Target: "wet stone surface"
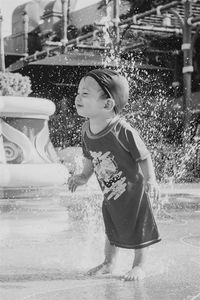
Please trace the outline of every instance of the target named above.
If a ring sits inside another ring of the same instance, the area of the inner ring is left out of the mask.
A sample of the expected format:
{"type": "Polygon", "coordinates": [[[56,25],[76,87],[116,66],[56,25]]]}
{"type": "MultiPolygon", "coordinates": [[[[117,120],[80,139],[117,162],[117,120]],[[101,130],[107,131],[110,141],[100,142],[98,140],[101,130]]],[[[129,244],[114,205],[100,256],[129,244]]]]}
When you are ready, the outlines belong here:
{"type": "Polygon", "coordinates": [[[195,246],[199,248],[200,248],[200,236],[190,236],[183,238],[183,239],[182,241],[187,244],[195,246]]]}
{"type": "Polygon", "coordinates": [[[2,202],[2,208],[0,222],[0,300],[50,300],[78,300],[119,300],[124,299],[149,300],[181,300],[185,299],[189,300],[200,299],[200,237],[199,233],[200,223],[200,211],[188,205],[184,210],[173,206],[163,209],[157,216],[157,221],[162,241],[150,247],[146,268],[146,278],[140,282],[123,282],[122,275],[129,270],[133,259],[133,250],[120,250],[117,266],[112,276],[89,277],[85,275],[88,269],[102,262],[104,246],[104,231],[101,217],[100,204],[101,198],[91,196],[88,203],[81,193],[66,202],[55,197],[53,201],[48,198],[36,199],[18,199],[18,201],[2,202]],[[84,203],[79,200],[84,198],[84,203]]]}

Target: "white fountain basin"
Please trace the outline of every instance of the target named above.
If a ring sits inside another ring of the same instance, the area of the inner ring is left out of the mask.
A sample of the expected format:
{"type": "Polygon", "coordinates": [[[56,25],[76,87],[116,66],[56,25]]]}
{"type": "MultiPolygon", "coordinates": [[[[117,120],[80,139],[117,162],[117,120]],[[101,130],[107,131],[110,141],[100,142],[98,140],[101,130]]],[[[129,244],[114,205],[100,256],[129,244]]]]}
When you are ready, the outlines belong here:
{"type": "Polygon", "coordinates": [[[67,182],[68,173],[67,169],[60,161],[50,139],[49,134],[48,122],[49,116],[55,112],[55,106],[53,102],[46,99],[27,97],[1,96],[0,99],[0,187],[36,187],[62,185],[67,182]]]}
{"type": "Polygon", "coordinates": [[[4,96],[0,96],[0,117],[15,117],[28,118],[45,119],[49,119],[49,116],[53,114],[55,111],[55,106],[53,102],[49,100],[41,98],[27,97],[22,97],[4,96]]]}

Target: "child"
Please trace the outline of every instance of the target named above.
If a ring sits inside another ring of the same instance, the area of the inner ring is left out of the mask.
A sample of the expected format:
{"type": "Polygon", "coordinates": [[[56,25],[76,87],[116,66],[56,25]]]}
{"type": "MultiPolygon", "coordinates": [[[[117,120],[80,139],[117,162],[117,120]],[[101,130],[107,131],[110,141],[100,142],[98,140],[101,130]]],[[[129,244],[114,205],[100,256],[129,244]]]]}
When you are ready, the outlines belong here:
{"type": "Polygon", "coordinates": [[[69,178],[68,185],[70,191],[74,192],[77,187],[86,183],[94,171],[103,193],[104,197],[102,209],[106,233],[105,252],[105,259],[103,263],[88,272],[89,275],[111,273],[114,266],[117,251],[117,247],[135,249],[135,254],[132,269],[124,275],[124,280],[139,280],[145,277],[144,267],[145,263],[146,253],[145,249],[150,245],[161,241],[152,212],[149,196],[153,194],[155,200],[158,196],[158,192],[154,170],[150,154],[137,132],[126,122],[120,119],[118,114],[128,101],[129,93],[129,87],[126,78],[115,71],[108,69],[96,69],[89,72],[80,82],[77,95],[75,101],[76,108],[79,115],[89,119],[84,123],[82,131],[82,144],[85,161],[81,174],[75,175],[69,178]]]}

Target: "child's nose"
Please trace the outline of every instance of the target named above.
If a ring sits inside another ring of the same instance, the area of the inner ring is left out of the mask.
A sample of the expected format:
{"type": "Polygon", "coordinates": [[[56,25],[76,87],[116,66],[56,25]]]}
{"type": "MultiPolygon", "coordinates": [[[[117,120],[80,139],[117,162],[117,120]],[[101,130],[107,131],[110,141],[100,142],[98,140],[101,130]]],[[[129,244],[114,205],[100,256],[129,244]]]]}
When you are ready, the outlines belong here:
{"type": "Polygon", "coordinates": [[[80,101],[80,95],[78,93],[75,98],[76,101],[80,101]]]}

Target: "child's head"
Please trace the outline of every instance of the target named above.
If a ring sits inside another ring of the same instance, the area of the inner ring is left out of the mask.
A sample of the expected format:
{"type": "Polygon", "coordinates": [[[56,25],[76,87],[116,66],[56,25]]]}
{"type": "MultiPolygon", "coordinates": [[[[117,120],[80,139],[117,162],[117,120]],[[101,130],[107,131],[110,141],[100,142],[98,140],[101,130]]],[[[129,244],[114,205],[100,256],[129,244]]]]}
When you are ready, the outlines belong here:
{"type": "Polygon", "coordinates": [[[96,69],[87,73],[82,79],[79,85],[78,92],[75,102],[78,114],[88,118],[99,116],[101,115],[105,117],[110,115],[110,113],[119,113],[128,101],[129,93],[129,87],[126,78],[121,75],[115,71],[107,69],[96,69]]]}
{"type": "Polygon", "coordinates": [[[119,113],[127,103],[128,102],[129,94],[129,85],[127,79],[114,70],[106,69],[95,69],[93,70],[88,72],[85,77],[91,76],[99,85],[104,92],[106,96],[106,98],[110,98],[114,100],[114,112],[119,113]]]}

